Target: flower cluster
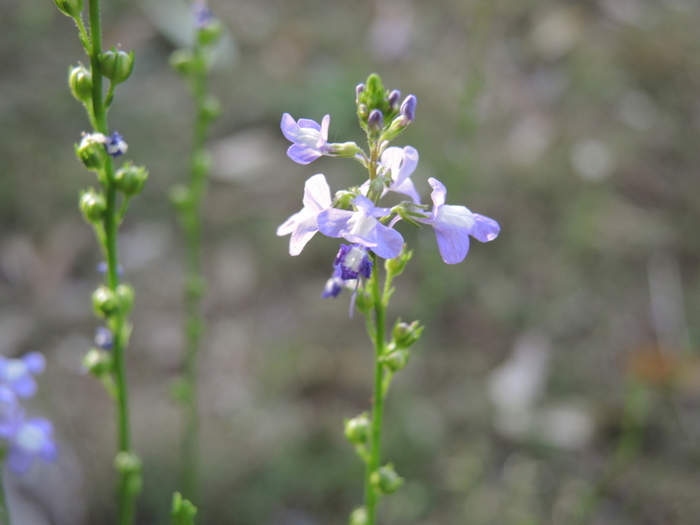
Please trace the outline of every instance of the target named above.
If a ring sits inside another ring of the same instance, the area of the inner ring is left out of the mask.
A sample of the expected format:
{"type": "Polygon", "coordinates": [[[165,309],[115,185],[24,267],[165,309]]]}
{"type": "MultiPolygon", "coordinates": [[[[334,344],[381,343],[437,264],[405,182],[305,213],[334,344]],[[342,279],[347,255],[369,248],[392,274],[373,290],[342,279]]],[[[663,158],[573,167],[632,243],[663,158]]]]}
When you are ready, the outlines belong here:
{"type": "Polygon", "coordinates": [[[14,473],[21,474],[28,472],[37,457],[47,461],[55,460],[58,453],[57,447],[52,437],[53,429],[51,422],[43,418],[27,417],[24,409],[19,401],[33,397],[38,389],[34,376],[42,373],[45,367],[45,359],[41,353],[31,352],[18,359],[0,356],[0,437],[6,442],[6,464],[14,473]]]}
{"type": "MultiPolygon", "coordinates": [[[[440,255],[446,264],[455,264],[463,261],[469,250],[470,236],[484,243],[496,238],[500,230],[498,223],[463,206],[446,204],[446,188],[439,180],[430,177],[432,208],[423,204],[411,178],[418,164],[419,154],[413,147],[389,147],[389,143],[414,120],[417,101],[415,95],[409,95],[400,103],[401,94],[398,90],[389,91],[384,89],[377,75],[371,75],[366,84],[360,84],[356,89],[359,123],[367,133],[369,152],[364,151],[354,143],[328,143],[330,116],[326,115],[320,124],[308,119],[295,120],[287,112],[282,116],[281,128],[284,135],[292,144],[286,154],[297,163],[306,165],[322,156],[355,158],[369,171],[369,179],[359,186],[336,193],[334,199],[324,174],[317,174],[308,179],[305,185],[302,209],[287,220],[276,230],[279,236],[291,234],[290,255],[298,255],[317,231],[332,238],[342,238],[384,259],[395,259],[401,252],[405,243],[402,235],[394,228],[400,220],[416,226],[429,225],[434,229],[440,255]],[[379,206],[379,202],[390,191],[409,198],[390,208],[379,206]]],[[[342,288],[343,282],[357,279],[357,271],[352,278],[344,273],[336,258],[333,275],[326,286],[322,297],[336,297],[342,288]]]]}

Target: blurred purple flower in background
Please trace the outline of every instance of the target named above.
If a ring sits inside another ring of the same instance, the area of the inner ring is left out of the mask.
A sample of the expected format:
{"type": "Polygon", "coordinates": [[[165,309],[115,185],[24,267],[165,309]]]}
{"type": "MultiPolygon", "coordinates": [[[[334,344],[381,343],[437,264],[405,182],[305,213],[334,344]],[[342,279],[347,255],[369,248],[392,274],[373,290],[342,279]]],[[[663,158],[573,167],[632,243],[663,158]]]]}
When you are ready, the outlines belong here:
{"type": "Polygon", "coordinates": [[[35,459],[39,458],[45,461],[54,461],[58,455],[58,449],[52,437],[53,433],[53,426],[49,420],[42,418],[30,418],[20,423],[13,435],[9,439],[10,445],[7,460],[7,466],[17,474],[23,474],[29,471],[35,459]]]}
{"type": "Polygon", "coordinates": [[[6,386],[14,392],[19,398],[28,398],[33,396],[36,392],[37,386],[34,376],[43,373],[45,366],[45,359],[42,353],[36,352],[30,352],[19,359],[9,358],[0,356],[0,383],[6,386]]]}

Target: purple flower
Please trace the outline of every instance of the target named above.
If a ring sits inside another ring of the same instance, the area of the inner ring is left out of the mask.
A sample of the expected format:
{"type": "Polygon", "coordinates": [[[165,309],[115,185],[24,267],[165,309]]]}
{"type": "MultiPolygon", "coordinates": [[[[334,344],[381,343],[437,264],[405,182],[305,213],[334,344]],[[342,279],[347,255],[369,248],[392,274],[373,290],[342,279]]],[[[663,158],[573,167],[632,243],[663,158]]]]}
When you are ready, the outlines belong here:
{"type": "Polygon", "coordinates": [[[415,204],[420,204],[420,198],[410,177],[415,170],[418,163],[419,157],[417,150],[410,146],[403,147],[405,148],[392,147],[388,148],[382,153],[380,161],[380,170],[390,171],[391,180],[388,190],[405,195],[411,198],[415,204]]]}
{"type": "Polygon", "coordinates": [[[122,135],[115,131],[111,135],[110,137],[105,139],[104,145],[108,154],[113,157],[117,157],[125,154],[128,148],[127,143],[123,139],[122,135]]]}
{"type": "Polygon", "coordinates": [[[24,416],[24,412],[19,403],[17,395],[9,388],[0,384],[0,437],[7,438],[15,432],[18,425],[22,420],[24,416]]]}
{"type": "Polygon", "coordinates": [[[7,460],[7,466],[17,474],[23,474],[29,471],[37,457],[47,461],[53,461],[57,458],[58,450],[52,437],[53,429],[51,422],[43,418],[31,418],[22,422],[10,438],[10,445],[7,460]]]}
{"type": "Polygon", "coordinates": [[[284,112],[281,123],[281,129],[285,137],[294,144],[288,148],[287,154],[292,160],[300,164],[306,165],[315,160],[321,156],[331,154],[331,146],[327,143],[330,120],[330,114],[323,117],[321,125],[312,120],[306,119],[299,119],[297,123],[290,114],[284,112]]]}
{"type": "Polygon", "coordinates": [[[215,22],[216,18],[205,1],[198,0],[192,3],[192,11],[194,24],[195,28],[200,30],[205,29],[215,22]]]}
{"type": "Polygon", "coordinates": [[[28,398],[33,396],[36,392],[37,386],[34,376],[42,373],[45,367],[45,359],[42,353],[36,352],[30,352],[19,359],[7,358],[0,356],[0,383],[6,386],[14,392],[19,398],[28,398]]]}
{"type": "Polygon", "coordinates": [[[431,196],[434,206],[429,217],[417,220],[434,227],[440,254],[446,264],[456,264],[465,259],[469,249],[469,235],[482,242],[487,242],[496,238],[501,228],[495,220],[473,213],[465,206],[445,205],[446,191],[445,186],[433,177],[427,180],[433,189],[431,196]]]}
{"type": "Polygon", "coordinates": [[[320,213],[331,207],[331,196],[328,184],[323,174],[317,174],[306,180],[303,200],[304,208],[287,219],[283,224],[278,227],[276,234],[280,237],[291,233],[290,246],[290,254],[294,256],[298,255],[307,243],[319,229],[317,218],[320,213]]]}
{"type": "Polygon", "coordinates": [[[318,228],[324,235],[337,238],[342,237],[349,241],[366,247],[382,258],[391,259],[399,255],[403,245],[403,238],[397,231],[382,224],[376,219],[390,214],[388,209],[375,207],[374,203],[364,196],[358,195],[353,202],[358,211],[353,211],[330,208],[320,213],[317,218],[318,228]]]}
{"type": "Polygon", "coordinates": [[[114,339],[111,330],[105,327],[97,327],[95,333],[94,342],[97,348],[105,350],[111,350],[113,346],[114,339]]]}
{"type": "Polygon", "coordinates": [[[408,95],[401,104],[400,111],[404,125],[412,122],[415,118],[415,111],[417,103],[417,98],[413,95],[408,95]]]}
{"type": "Polygon", "coordinates": [[[346,281],[341,278],[342,270],[339,265],[334,265],[334,270],[332,276],[329,278],[324,286],[324,289],[321,295],[322,298],[334,298],[338,296],[346,285],[346,281]]]}
{"type": "Polygon", "coordinates": [[[368,279],[370,278],[373,264],[369,259],[367,248],[357,244],[349,246],[341,243],[340,249],[335,260],[334,265],[340,268],[340,276],[343,281],[355,280],[361,275],[368,279]]]}

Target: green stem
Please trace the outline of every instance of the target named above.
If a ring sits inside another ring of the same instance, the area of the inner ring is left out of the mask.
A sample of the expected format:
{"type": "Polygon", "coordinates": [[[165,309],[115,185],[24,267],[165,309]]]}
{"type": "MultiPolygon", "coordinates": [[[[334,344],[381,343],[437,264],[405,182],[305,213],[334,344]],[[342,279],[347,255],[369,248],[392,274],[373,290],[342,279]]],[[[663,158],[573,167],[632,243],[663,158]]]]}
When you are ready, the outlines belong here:
{"type": "MultiPolygon", "coordinates": [[[[370,283],[374,307],[374,333],[370,333],[370,337],[373,339],[375,350],[374,388],[372,400],[371,429],[370,437],[369,458],[366,464],[365,483],[365,504],[367,511],[367,525],[374,525],[376,516],[376,509],[378,501],[378,494],[371,482],[371,475],[379,469],[381,458],[381,437],[384,403],[385,394],[384,389],[384,367],[380,360],[385,350],[385,321],[386,307],[385,300],[386,294],[380,291],[378,257],[373,254],[374,267],[370,283]]],[[[388,289],[384,286],[384,292],[388,289]]]]}
{"type": "Polygon", "coordinates": [[[204,51],[197,45],[194,50],[194,63],[199,66],[192,76],[193,95],[197,108],[197,115],[194,128],[189,189],[190,189],[190,204],[181,212],[186,246],[186,290],[185,294],[186,314],[186,346],[182,378],[187,396],[184,405],[184,432],[182,446],[182,494],[193,503],[197,504],[199,422],[197,384],[198,355],[204,323],[201,311],[201,299],[203,294],[204,282],[201,270],[201,208],[207,184],[206,140],[211,120],[205,108],[207,96],[207,74],[204,51]]]}
{"type": "MultiPolygon", "coordinates": [[[[126,375],[124,328],[126,321],[124,312],[120,311],[109,319],[113,336],[113,350],[114,376],[117,400],[117,435],[119,452],[131,453],[130,437],[128,390],[126,375]]],[[[104,235],[102,239],[107,263],[107,286],[114,292],[119,284],[117,243],[120,212],[114,178],[114,168],[111,157],[106,156],[105,171],[105,188],[106,210],[103,225],[104,235]]],[[[103,98],[103,77],[100,71],[99,62],[102,51],[100,8],[100,0],[89,0],[90,48],[89,47],[92,81],[92,115],[94,130],[107,136],[109,131],[106,120],[106,110],[103,98]]],[[[120,469],[119,473],[118,496],[118,525],[132,525],[134,518],[136,492],[133,488],[132,478],[134,474],[120,469]]]]}
{"type": "MultiPolygon", "coordinates": [[[[6,502],[5,493],[4,477],[0,475],[0,525],[10,525],[10,518],[9,513],[6,502]]],[[[7,450],[3,447],[0,451],[0,465],[4,465],[7,454],[7,450]]]]}

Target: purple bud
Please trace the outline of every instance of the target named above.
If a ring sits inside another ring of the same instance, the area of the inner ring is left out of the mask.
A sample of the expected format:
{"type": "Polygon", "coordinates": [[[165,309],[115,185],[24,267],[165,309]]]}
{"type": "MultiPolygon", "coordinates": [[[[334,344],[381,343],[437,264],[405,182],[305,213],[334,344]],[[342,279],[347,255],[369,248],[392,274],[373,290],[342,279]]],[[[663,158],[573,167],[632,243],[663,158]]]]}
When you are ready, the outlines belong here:
{"type": "Polygon", "coordinates": [[[361,93],[365,91],[365,84],[361,83],[357,85],[355,89],[356,91],[356,96],[359,97],[361,93]]]}
{"type": "Polygon", "coordinates": [[[111,350],[113,346],[113,334],[108,328],[104,327],[98,327],[95,333],[94,342],[97,347],[104,350],[111,350]]]}
{"type": "Polygon", "coordinates": [[[370,129],[377,131],[381,130],[383,126],[383,122],[384,118],[382,112],[378,109],[373,109],[370,113],[368,119],[368,125],[370,129]]]}
{"type": "Polygon", "coordinates": [[[413,121],[415,117],[415,111],[417,100],[414,95],[408,95],[404,100],[400,108],[400,112],[404,119],[409,123],[413,121]]]}
{"type": "Polygon", "coordinates": [[[401,95],[400,91],[396,90],[394,90],[389,93],[388,101],[392,109],[396,109],[397,105],[398,105],[398,101],[401,95]]]}

